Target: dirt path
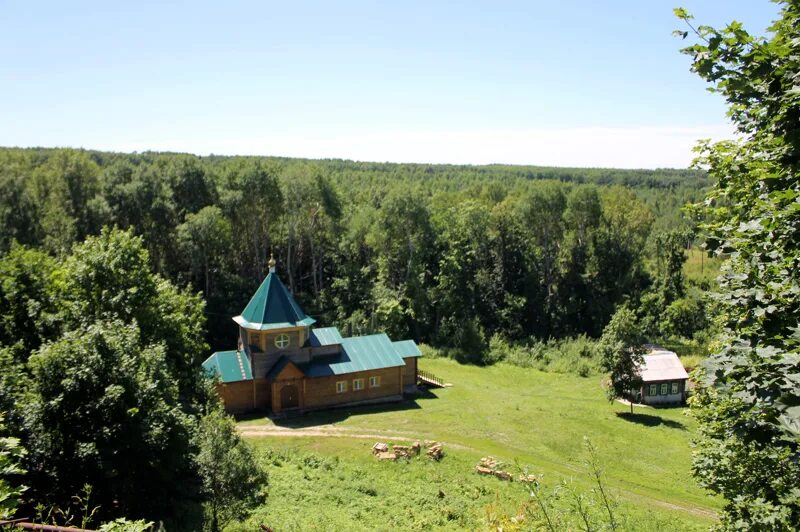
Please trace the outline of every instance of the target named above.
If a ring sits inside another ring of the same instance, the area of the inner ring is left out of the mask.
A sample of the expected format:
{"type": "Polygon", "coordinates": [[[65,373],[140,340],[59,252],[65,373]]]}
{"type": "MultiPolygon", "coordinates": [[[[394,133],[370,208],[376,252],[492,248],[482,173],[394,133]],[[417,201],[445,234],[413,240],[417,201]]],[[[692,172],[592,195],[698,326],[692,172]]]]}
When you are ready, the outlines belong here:
{"type": "Polygon", "coordinates": [[[396,434],[378,433],[368,433],[356,432],[335,428],[312,428],[294,429],[282,427],[245,427],[240,429],[241,434],[248,437],[343,437],[363,439],[385,439],[395,441],[413,439],[413,436],[401,436],[396,434]]]}
{"type": "MultiPolygon", "coordinates": [[[[271,426],[239,426],[238,428],[241,434],[247,437],[339,437],[361,439],[400,441],[411,442],[420,439],[419,434],[414,434],[388,430],[374,430],[366,432],[356,428],[345,428],[332,425],[319,425],[312,427],[295,428],[270,425],[271,426]]],[[[465,446],[449,442],[441,442],[447,446],[452,448],[476,450],[465,446]]]]}
{"type": "MultiPolygon", "coordinates": [[[[239,432],[245,437],[329,437],[363,439],[378,441],[397,441],[408,442],[420,439],[419,434],[412,434],[399,431],[383,430],[373,430],[366,432],[358,428],[348,428],[328,424],[309,427],[300,427],[296,428],[271,425],[247,426],[238,426],[239,432]]],[[[629,500],[638,500],[645,504],[652,504],[670,510],[683,512],[707,519],[718,520],[718,514],[712,510],[698,506],[678,504],[640,494],[615,486],[615,490],[621,496],[629,500]]],[[[474,448],[449,442],[441,442],[447,447],[478,452],[479,450],[474,448]]],[[[578,473],[584,473],[580,468],[566,464],[561,464],[578,473]]]]}

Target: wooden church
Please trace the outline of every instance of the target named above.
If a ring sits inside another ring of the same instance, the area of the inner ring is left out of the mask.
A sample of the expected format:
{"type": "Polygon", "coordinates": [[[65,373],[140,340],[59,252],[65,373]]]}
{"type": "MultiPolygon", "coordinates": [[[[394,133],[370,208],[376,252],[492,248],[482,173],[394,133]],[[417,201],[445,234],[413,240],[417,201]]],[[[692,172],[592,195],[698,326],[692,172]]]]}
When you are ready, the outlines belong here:
{"type": "Polygon", "coordinates": [[[268,274],[240,315],[233,318],[239,326],[239,349],[213,353],[203,364],[204,370],[217,378],[217,389],[229,414],[263,410],[276,414],[307,411],[332,407],[402,400],[404,394],[415,390],[417,382],[417,359],[421,354],[414,340],[392,341],[385,333],[344,338],[335,327],[313,328],[315,320],[304,313],[275,272],[275,260],[270,258],[268,274]]]}

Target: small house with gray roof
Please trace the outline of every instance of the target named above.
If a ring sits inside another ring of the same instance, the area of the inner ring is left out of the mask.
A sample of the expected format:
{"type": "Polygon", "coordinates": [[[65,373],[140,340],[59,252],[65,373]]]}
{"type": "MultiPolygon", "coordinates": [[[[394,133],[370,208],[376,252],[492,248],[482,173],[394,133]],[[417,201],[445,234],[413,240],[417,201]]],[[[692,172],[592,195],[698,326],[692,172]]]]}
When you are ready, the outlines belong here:
{"type": "Polygon", "coordinates": [[[685,402],[689,376],[676,353],[657,346],[647,345],[648,354],[644,355],[642,363],[639,368],[642,385],[638,395],[639,402],[650,405],[681,404],[685,402]]]}
{"type": "Polygon", "coordinates": [[[418,376],[417,360],[421,354],[414,340],[393,341],[384,333],[344,338],[336,327],[313,328],[315,320],[305,314],[275,272],[275,261],[271,258],[269,272],[241,314],[232,319],[239,325],[238,349],[216,352],[202,363],[205,370],[217,379],[217,389],[229,414],[263,410],[276,414],[306,411],[341,406],[401,400],[405,394],[415,390],[418,376]]]}

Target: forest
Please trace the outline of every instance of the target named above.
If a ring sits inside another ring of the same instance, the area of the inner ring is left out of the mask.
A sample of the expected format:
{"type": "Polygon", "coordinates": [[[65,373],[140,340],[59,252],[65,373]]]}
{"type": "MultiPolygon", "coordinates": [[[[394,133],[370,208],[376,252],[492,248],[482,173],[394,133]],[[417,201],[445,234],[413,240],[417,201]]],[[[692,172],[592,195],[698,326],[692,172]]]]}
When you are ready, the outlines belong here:
{"type": "Polygon", "coordinates": [[[680,274],[681,249],[691,244],[696,221],[680,209],[702,198],[709,180],[697,170],[634,170],[387,164],[246,157],[199,157],[181,154],[121,154],[76,150],[0,149],[0,248],[5,254],[18,245],[41,249],[53,257],[64,257],[73,245],[107,226],[128,230],[141,237],[155,272],[179,285],[203,294],[211,348],[229,348],[236,332],[230,317],[238,314],[266,273],[266,263],[273,253],[281,275],[304,308],[321,322],[356,334],[379,330],[454,351],[460,357],[479,363],[493,335],[511,342],[556,339],[581,335],[597,338],[619,304],[645,299],[652,324],[673,302],[694,316],[678,316],[674,322],[689,339],[700,326],[684,322],[697,318],[700,294],[687,301],[682,279],[665,281],[680,274]]]}

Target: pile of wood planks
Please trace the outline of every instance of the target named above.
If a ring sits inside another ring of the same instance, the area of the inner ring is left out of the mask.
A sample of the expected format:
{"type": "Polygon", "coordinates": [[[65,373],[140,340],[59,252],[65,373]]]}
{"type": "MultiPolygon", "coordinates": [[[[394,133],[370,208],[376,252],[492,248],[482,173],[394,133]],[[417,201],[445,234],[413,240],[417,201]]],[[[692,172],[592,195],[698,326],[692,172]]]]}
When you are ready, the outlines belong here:
{"type": "Polygon", "coordinates": [[[381,461],[387,460],[390,461],[394,461],[398,458],[397,457],[393,452],[381,452],[375,454],[376,458],[381,461]]]}
{"type": "Polygon", "coordinates": [[[394,452],[390,451],[389,447],[386,443],[378,442],[373,445],[372,450],[373,455],[379,460],[388,460],[393,461],[397,459],[397,457],[394,452]]]}
{"type": "Polygon", "coordinates": [[[386,443],[378,442],[373,445],[372,450],[373,454],[377,454],[383,452],[387,452],[389,451],[389,447],[386,443]]]}
{"type": "Polygon", "coordinates": [[[478,474],[495,476],[497,478],[508,481],[513,481],[513,475],[510,473],[502,469],[504,464],[498,460],[490,456],[481,458],[481,459],[474,469],[478,474]]]}
{"type": "MultiPolygon", "coordinates": [[[[409,445],[392,445],[390,450],[389,444],[378,442],[373,445],[372,450],[373,455],[379,460],[383,460],[394,461],[400,458],[404,458],[408,459],[421,454],[422,444],[418,440],[409,445]]],[[[435,460],[440,460],[444,454],[442,444],[437,442],[431,442],[425,441],[426,455],[435,460]]]]}
{"type": "Polygon", "coordinates": [[[426,454],[431,458],[437,461],[441,460],[444,455],[443,449],[443,445],[438,442],[429,442],[425,441],[427,449],[426,454]]]}

